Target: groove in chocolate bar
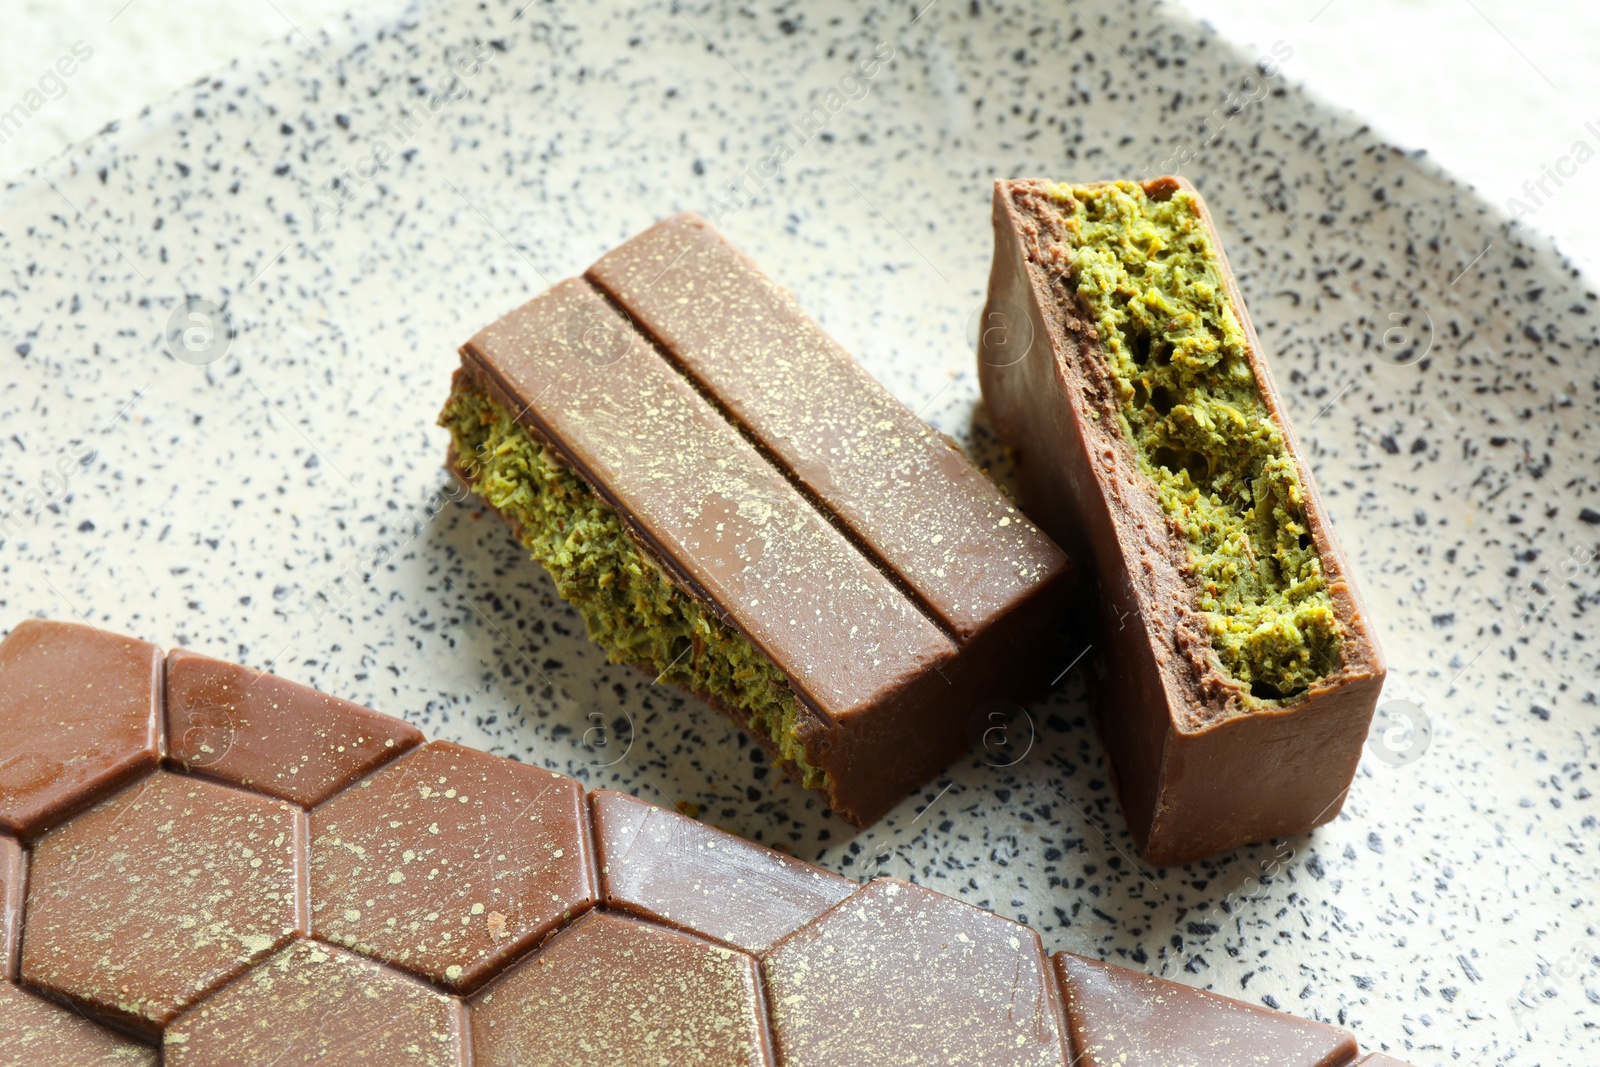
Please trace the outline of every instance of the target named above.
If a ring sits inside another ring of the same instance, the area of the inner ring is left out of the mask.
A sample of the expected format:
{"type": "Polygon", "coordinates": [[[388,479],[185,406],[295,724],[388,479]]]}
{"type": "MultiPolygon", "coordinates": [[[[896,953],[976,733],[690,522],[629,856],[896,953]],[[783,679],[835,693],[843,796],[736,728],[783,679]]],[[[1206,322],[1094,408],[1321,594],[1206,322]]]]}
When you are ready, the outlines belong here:
{"type": "Polygon", "coordinates": [[[739,711],[753,729],[770,737],[780,763],[794,764],[796,778],[808,789],[826,789],[826,775],[811,764],[795,730],[799,714],[798,699],[777,667],[684,580],[670,578],[619,508],[608,502],[546,435],[537,435],[484,391],[458,382],[438,420],[450,433],[457,457],[474,457],[459,464],[472,489],[513,522],[519,541],[553,578],[558,594],[581,612],[589,636],[614,662],[632,664],[739,711]]]}
{"type": "Polygon", "coordinates": [[[625,307],[607,289],[587,277],[583,281],[605,302],[630,322],[637,334],[749,444],[771,468],[785,479],[818,515],[826,521],[891,583],[933,625],[954,642],[959,642],[961,636],[908,581],[875,549],[825,502],[820,495],[785,463],[756,432],[734,413],[726,403],[692,373],[653,332],[634,320],[625,307]]]}

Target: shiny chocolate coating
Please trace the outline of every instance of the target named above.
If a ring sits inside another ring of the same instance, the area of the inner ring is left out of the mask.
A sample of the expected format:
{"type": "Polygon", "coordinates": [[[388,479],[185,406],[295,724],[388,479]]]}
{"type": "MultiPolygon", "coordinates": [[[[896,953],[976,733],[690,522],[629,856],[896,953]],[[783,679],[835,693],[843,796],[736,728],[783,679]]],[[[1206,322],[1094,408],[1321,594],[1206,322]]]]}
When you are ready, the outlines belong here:
{"type": "MultiPolygon", "coordinates": [[[[1085,565],[1091,697],[1130,831],[1147,859],[1156,865],[1180,865],[1251,843],[1303,832],[1337,817],[1355,772],[1387,670],[1369,623],[1225,260],[1218,264],[1247,339],[1247,355],[1263,400],[1299,469],[1306,514],[1343,637],[1340,665],[1299,697],[1276,703],[1253,701],[1247,688],[1221,672],[1199,613],[1184,533],[1165,515],[1121,426],[1120,403],[1094,327],[1056,264],[1046,262],[1051,247],[1048,182],[1026,179],[996,182],[993,207],[995,244],[985,316],[978,370],[983,393],[998,433],[1016,455],[1020,501],[1029,515],[1085,565]]],[[[1183,187],[1193,195],[1220,259],[1222,246],[1198,193],[1182,179],[1162,178],[1146,184],[1152,190],[1183,187]]]]}
{"type": "MultiPolygon", "coordinates": [[[[274,676],[237,675],[228,665],[186,653],[189,671],[214,679],[254,677],[262,692],[297,694],[267,714],[239,715],[230,751],[272,757],[247,766],[250,785],[217,781],[211,768],[174,758],[89,805],[48,782],[36,785],[56,809],[79,811],[26,846],[0,834],[0,896],[24,895],[21,976],[0,975],[0,1064],[53,1067],[164,1063],[176,1067],[246,1064],[409,1063],[435,1067],[608,1067],[617,1063],[756,1067],[884,1064],[1074,1067],[1353,1067],[1360,1054],[1347,1032],[1069,954],[1047,955],[1035,931],[929,889],[890,878],[860,884],[617,791],[586,792],[569,777],[446,742],[362,748],[364,774],[307,808],[273,793],[278,768],[319,766],[330,736],[408,738],[403,722],[313,697],[274,676]]],[[[53,715],[83,689],[77,677],[50,678],[7,647],[18,639],[57,663],[98,632],[23,625],[0,645],[0,692],[25,679],[53,715]]],[[[70,765],[72,735],[61,734],[47,756],[70,765]]]]}
{"type": "MultiPolygon", "coordinates": [[[[781,672],[799,707],[795,735],[808,763],[825,774],[822,792],[829,807],[856,826],[869,825],[969,748],[983,705],[1035,697],[1059,671],[1054,643],[1074,574],[1066,555],[954,446],[886,391],[761,271],[696,215],[669,218],[605,256],[582,278],[566,280],[482,330],[462,347],[461,383],[486,392],[618,512],[642,548],[679,588],[751,642],[781,672]]],[[[451,467],[471,485],[471,457],[451,456],[451,467]]],[[[755,740],[773,752],[773,740],[757,730],[755,740]]],[[[717,708],[740,722],[739,709],[717,708]]]]}
{"type": "Polygon", "coordinates": [[[0,648],[0,671],[8,681],[0,691],[0,736],[6,740],[0,755],[0,828],[27,841],[138,775],[155,767],[159,759],[162,656],[154,645],[76,624],[30,619],[19,624],[0,648]]]}

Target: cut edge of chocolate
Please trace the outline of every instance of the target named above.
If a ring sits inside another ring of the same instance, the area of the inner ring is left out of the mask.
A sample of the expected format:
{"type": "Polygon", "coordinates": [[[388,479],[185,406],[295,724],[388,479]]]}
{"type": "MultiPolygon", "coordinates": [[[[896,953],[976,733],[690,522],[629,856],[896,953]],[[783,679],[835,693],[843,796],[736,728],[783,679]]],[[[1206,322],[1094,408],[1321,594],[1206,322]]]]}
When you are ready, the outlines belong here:
{"type": "Polygon", "coordinates": [[[1098,633],[1090,694],[1125,816],[1138,846],[1153,864],[1179,865],[1245,844],[1309,830],[1336,817],[1352,780],[1385,674],[1383,658],[1278,392],[1204,199],[1180,177],[1146,184],[1191,190],[1247,342],[1245,350],[1259,393],[1299,470],[1305,504],[1344,636],[1342,668],[1291,701],[1256,701],[1241,714],[1232,711],[1249,690],[1221,673],[1187,576],[1188,550],[1157,501],[1119,424],[1119,407],[1095,328],[1042,246],[1042,222],[1016,202],[1055,183],[1034,179],[996,181],[993,205],[995,245],[985,316],[1007,327],[997,338],[984,331],[977,364],[984,396],[1001,438],[1016,452],[1018,483],[1029,514],[1091,570],[1098,633]],[[1001,348],[1011,336],[1027,339],[1021,354],[1001,348]]]}
{"type": "MultiPolygon", "coordinates": [[[[1307,689],[1287,698],[1261,698],[1221,667],[1213,650],[1202,664],[1193,656],[1185,656],[1196,672],[1191,693],[1200,714],[1177,724],[1190,732],[1199,732],[1235,717],[1293,711],[1310,696],[1387,672],[1383,655],[1370,628],[1364,603],[1350,578],[1343,553],[1265,357],[1207,203],[1189,180],[1181,177],[1161,177],[1139,184],[1151,198],[1164,200],[1179,189],[1190,195],[1210,245],[1210,252],[1225,289],[1228,302],[1244,334],[1244,353],[1252,371],[1256,394],[1283,442],[1283,455],[1294,462],[1304,502],[1307,523],[1314,538],[1328,594],[1336,609],[1340,638],[1339,663],[1319,675],[1307,689]],[[1227,707],[1212,708],[1220,695],[1227,707]]],[[[1071,332],[1083,338],[1098,357],[1089,369],[1095,389],[1081,392],[1085,404],[1113,429],[1107,432],[1131,456],[1138,450],[1120,430],[1120,405],[1110,384],[1115,374],[1107,368],[1103,342],[1097,335],[1093,312],[1086,308],[1064,274],[1048,279],[1038,275],[1058,302],[1055,315],[1046,318],[1059,337],[1071,332]],[[1088,329],[1062,324],[1080,322],[1088,329]]],[[[1054,184],[1030,178],[996,183],[1019,212],[1031,213],[1016,194],[1033,192],[1054,184]]],[[[1168,544],[1187,561],[1188,544],[1175,531],[1172,520],[1158,503],[1154,509],[1169,537],[1168,544]]],[[[1196,596],[1186,561],[1179,566],[1187,601],[1196,596]]],[[[1140,473],[1138,488],[1155,497],[1155,485],[1140,473]]],[[[1110,181],[1083,184],[1086,189],[1120,184],[1110,181]]],[[[1199,606],[1185,605],[1196,617],[1203,614],[1199,606]]]]}

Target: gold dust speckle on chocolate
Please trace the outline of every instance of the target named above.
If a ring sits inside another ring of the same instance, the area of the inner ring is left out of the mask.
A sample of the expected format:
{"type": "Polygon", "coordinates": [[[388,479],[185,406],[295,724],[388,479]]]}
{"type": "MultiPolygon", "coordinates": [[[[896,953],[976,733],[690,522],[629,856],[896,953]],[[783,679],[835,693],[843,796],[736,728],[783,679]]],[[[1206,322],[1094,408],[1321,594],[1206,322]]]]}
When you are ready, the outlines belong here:
{"type": "MultiPolygon", "coordinates": [[[[905,881],[855,882],[616,791],[585,792],[571,777],[439,741],[390,754],[308,810],[253,787],[224,783],[173,759],[91,806],[53,792],[53,802],[79,811],[25,848],[0,832],[0,849],[28,867],[21,978],[0,974],[0,1064],[28,1067],[145,1067],[235,1064],[405,1063],[441,1067],[563,1067],[630,1065],[968,1064],[1109,1067],[1152,1061],[1179,1067],[1354,1067],[1355,1045],[1346,1032],[1064,953],[1049,957],[1032,929],[905,881]]],[[[405,724],[366,709],[325,722],[328,703],[301,693],[280,715],[237,717],[233,742],[244,753],[275,753],[286,737],[303,739],[308,760],[326,740],[318,728],[361,723],[361,737],[405,734],[405,724]]],[[[0,646],[0,691],[24,677],[58,706],[83,687],[6,655],[13,640],[53,657],[87,641],[133,648],[126,638],[71,626],[20,626],[0,646]]],[[[7,704],[0,727],[22,737],[28,710],[7,704]]],[[[196,657],[189,668],[226,680],[228,665],[196,657]]],[[[56,735],[47,754],[70,762],[72,738],[56,735]]],[[[262,674],[267,692],[291,692],[292,682],[262,674]]]]}
{"type": "Polygon", "coordinates": [[[450,467],[503,517],[584,616],[590,635],[614,659],[691,689],[745,728],[785,770],[855,826],[868,826],[967,748],[969,715],[986,700],[1030,698],[1048,686],[1051,642],[1074,574],[1064,554],[959,450],[881,387],[778,286],[696,215],[665,220],[598,260],[583,278],[563,281],[469,339],[441,420],[452,432],[450,467]],[[619,330],[636,343],[614,345],[619,330]]]}

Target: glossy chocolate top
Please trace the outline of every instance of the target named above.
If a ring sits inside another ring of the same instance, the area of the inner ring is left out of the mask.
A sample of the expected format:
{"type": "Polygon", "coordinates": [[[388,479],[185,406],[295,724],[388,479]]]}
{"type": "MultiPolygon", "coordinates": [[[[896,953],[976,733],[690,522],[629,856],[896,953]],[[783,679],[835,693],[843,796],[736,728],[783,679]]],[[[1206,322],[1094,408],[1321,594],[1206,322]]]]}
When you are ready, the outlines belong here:
{"type": "Polygon", "coordinates": [[[1061,953],[1053,962],[1066,998],[1074,1048],[1080,1067],[1121,1067],[1126,1064],[1158,1063],[1168,1067],[1344,1067],[1359,1054],[1353,1037],[1341,1030],[1102,963],[1061,953]]]}
{"type": "Polygon", "coordinates": [[[769,1067],[771,1063],[756,963],[751,956],[686,934],[606,912],[591,912],[554,937],[540,952],[518,965],[472,1001],[475,1063],[540,1067],[612,1067],[619,1064],[654,1063],[704,1067],[769,1067]]]}
{"type": "MultiPolygon", "coordinates": [[[[585,793],[570,777],[436,741],[388,758],[311,809],[264,792],[269,775],[250,771],[251,787],[221,783],[175,759],[86,808],[76,796],[58,802],[82,811],[22,850],[0,836],[0,872],[27,866],[20,983],[0,975],[0,1062],[44,1066],[157,1063],[183,1067],[217,1064],[406,1063],[460,1067],[568,1067],[635,1065],[971,1064],[1351,1067],[1358,1054],[1347,1033],[1074,956],[1047,957],[1034,931],[924,888],[886,878],[864,886],[618,792],[585,793]]],[[[335,705],[299,698],[234,720],[231,753],[266,753],[282,737],[320,738],[313,720],[335,705]]],[[[82,691],[79,678],[48,679],[29,668],[19,674],[38,690],[82,691]]],[[[367,712],[360,736],[404,736],[402,727],[367,712]]],[[[44,634],[75,648],[85,634],[66,627],[44,634]]],[[[285,692],[289,683],[264,675],[263,692],[285,692]]],[[[14,681],[0,665],[0,691],[14,681]]]]}
{"type": "Polygon", "coordinates": [[[584,819],[582,788],[571,778],[437,740],[370,777],[312,812],[311,868],[314,931],[318,937],[382,958],[453,989],[472,989],[561,924],[592,905],[596,897],[590,839],[584,819]]]}
{"type": "Polygon", "coordinates": [[[623,793],[601,790],[592,795],[592,810],[606,905],[688,929],[752,952],[762,952],[775,941],[832,907],[857,889],[857,883],[788,856],[746,842],[623,793]]]}
{"type": "Polygon", "coordinates": [[[157,764],[161,753],[158,746],[162,667],[161,653],[157,646],[77,624],[28,619],[19,624],[0,645],[0,736],[6,740],[0,751],[0,827],[29,840],[92,801],[157,764]]]}
{"type": "Polygon", "coordinates": [[[462,1062],[466,1027],[462,1002],[416,979],[355,954],[319,942],[300,940],[292,943],[207,1000],[168,1029],[164,1041],[164,1067],[197,1067],[227,1064],[270,1064],[274,1067],[337,1063],[407,1064],[416,1067],[455,1067],[462,1062]]]}
{"type": "Polygon", "coordinates": [[[169,758],[189,770],[247,787],[309,807],[315,805],[385,761],[421,743],[422,733],[402,721],[278,677],[177,649],[167,658],[166,719],[169,758]]]}
{"type": "Polygon", "coordinates": [[[899,576],[951,631],[966,639],[1065,574],[1065,555],[944,437],[899,402],[797,306],[795,300],[697,215],[683,214],[665,220],[601,258],[588,272],[680,365],[722,403],[796,478],[899,576]]]}
{"type": "Polygon", "coordinates": [[[785,1064],[796,1067],[857,1062],[964,1064],[980,1067],[1041,1067],[1062,1064],[1066,1058],[1058,1004],[1054,996],[1044,952],[1036,932],[927,889],[898,880],[884,879],[867,884],[843,903],[777,945],[762,963],[773,1001],[775,1035],[785,1064]]]}
{"type": "Polygon", "coordinates": [[[97,1024],[74,1011],[15,986],[0,982],[0,1062],[18,1067],[158,1067],[158,1050],[97,1024]]]}
{"type": "Polygon", "coordinates": [[[683,568],[680,578],[728,614],[728,619],[774,662],[800,694],[836,721],[873,706],[931,668],[953,659],[955,646],[907,597],[828,522],[587,283],[573,280],[559,285],[478,333],[463,350],[574,468],[654,545],[664,566],[683,568]],[[596,348],[595,337],[625,339],[596,348]]]}
{"type": "Polygon", "coordinates": [[[303,872],[306,815],[291,804],[191,777],[160,770],[92,808],[37,843],[31,857],[21,975],[27,984],[78,1000],[125,1025],[154,1035],[184,1009],[306,929],[303,872]]]}

